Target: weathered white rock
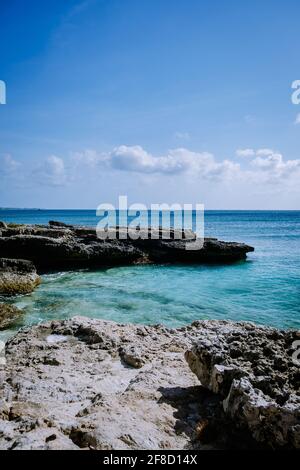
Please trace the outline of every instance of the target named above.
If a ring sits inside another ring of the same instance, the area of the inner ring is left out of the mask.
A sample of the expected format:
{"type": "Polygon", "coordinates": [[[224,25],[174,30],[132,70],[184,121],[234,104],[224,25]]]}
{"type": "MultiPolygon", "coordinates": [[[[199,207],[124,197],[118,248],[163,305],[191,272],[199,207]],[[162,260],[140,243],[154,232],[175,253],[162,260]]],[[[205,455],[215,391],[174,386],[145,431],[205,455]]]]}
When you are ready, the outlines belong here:
{"type": "Polygon", "coordinates": [[[249,429],[255,439],[265,445],[273,447],[283,447],[300,448],[300,369],[293,360],[292,355],[294,351],[293,345],[298,337],[298,331],[281,331],[271,328],[259,327],[249,323],[218,323],[211,322],[210,328],[204,329],[203,322],[199,322],[199,336],[197,342],[186,354],[187,361],[192,371],[196,374],[203,386],[223,396],[223,409],[239,427],[249,429]]]}
{"type": "Polygon", "coordinates": [[[225,417],[220,401],[220,397],[203,388],[184,360],[184,351],[191,348],[201,330],[209,329],[210,322],[173,330],[158,326],[124,325],[81,317],[75,317],[69,320],[50,322],[22,330],[6,344],[6,366],[0,369],[0,449],[65,449],[84,448],[107,449],[165,449],[253,447],[255,442],[245,433],[236,432],[231,420],[225,417]]]}

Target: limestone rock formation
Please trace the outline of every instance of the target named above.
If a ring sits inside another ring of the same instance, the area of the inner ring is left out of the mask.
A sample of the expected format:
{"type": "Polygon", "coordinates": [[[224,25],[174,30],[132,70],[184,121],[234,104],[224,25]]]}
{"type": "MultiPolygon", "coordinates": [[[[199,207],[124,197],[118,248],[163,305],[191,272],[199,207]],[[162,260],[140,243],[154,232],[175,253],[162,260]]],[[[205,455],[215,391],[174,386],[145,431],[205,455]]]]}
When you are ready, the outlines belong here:
{"type": "Polygon", "coordinates": [[[299,448],[299,368],[293,363],[294,341],[298,337],[295,331],[287,332],[255,326],[251,324],[222,321],[200,321],[178,329],[170,329],[160,326],[125,325],[82,317],[75,317],[69,320],[50,322],[22,330],[6,344],[6,366],[0,366],[0,449],[65,449],[84,448],[107,449],[170,449],[247,448],[299,448]],[[184,360],[185,351],[191,370],[184,360]]]}
{"type": "Polygon", "coordinates": [[[242,243],[225,242],[210,238],[205,239],[203,245],[195,238],[195,234],[188,230],[184,232],[175,230],[170,231],[155,229],[148,230],[140,229],[139,238],[135,239],[130,231],[130,236],[126,238],[124,232],[128,229],[120,228],[110,229],[109,233],[104,231],[97,236],[96,230],[89,227],[74,227],[58,222],[52,221],[49,226],[31,225],[10,226],[1,230],[0,241],[0,256],[17,259],[27,259],[32,261],[39,270],[78,268],[95,268],[108,265],[120,265],[138,263],[177,263],[230,262],[246,258],[247,253],[253,251],[253,248],[242,243]],[[179,232],[182,239],[178,239],[179,232]],[[104,238],[109,234],[109,239],[104,238]]]}
{"type": "Polygon", "coordinates": [[[0,303],[0,330],[2,330],[8,328],[14,324],[18,321],[22,314],[22,310],[21,310],[14,306],[9,304],[4,303],[0,303]]]}
{"type": "Polygon", "coordinates": [[[199,336],[194,346],[185,353],[186,359],[191,369],[197,376],[203,386],[223,397],[223,406],[224,410],[240,428],[248,428],[257,441],[274,448],[281,447],[300,448],[300,368],[293,359],[296,346],[296,341],[300,339],[300,332],[294,331],[282,331],[266,327],[259,327],[250,323],[218,323],[211,322],[209,328],[203,328],[203,322],[199,322],[199,336]]]}
{"type": "Polygon", "coordinates": [[[35,268],[31,261],[23,260],[19,259],[17,260],[5,258],[0,258],[0,295],[7,295],[26,294],[31,292],[39,285],[40,279],[36,272],[35,268]]]}
{"type": "Polygon", "coordinates": [[[184,351],[191,348],[199,333],[200,326],[189,326],[174,330],[159,326],[125,325],[82,317],[75,317],[69,320],[50,322],[22,330],[6,344],[6,366],[0,366],[0,449],[144,449],[203,449],[256,447],[256,443],[246,433],[237,432],[220,405],[220,397],[203,388],[184,360],[184,351]]]}

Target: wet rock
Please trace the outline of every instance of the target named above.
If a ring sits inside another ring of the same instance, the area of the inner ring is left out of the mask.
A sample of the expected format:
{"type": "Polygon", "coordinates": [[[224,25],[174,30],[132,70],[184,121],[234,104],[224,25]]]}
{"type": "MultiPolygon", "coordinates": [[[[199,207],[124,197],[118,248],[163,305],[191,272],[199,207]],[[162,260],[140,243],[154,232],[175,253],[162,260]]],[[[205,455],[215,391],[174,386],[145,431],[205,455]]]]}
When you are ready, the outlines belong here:
{"type": "Polygon", "coordinates": [[[5,222],[1,221],[0,222],[0,229],[6,229],[7,228],[7,224],[5,222]]]}
{"type": "Polygon", "coordinates": [[[249,323],[231,323],[225,322],[217,325],[211,322],[205,328],[199,329],[199,337],[193,347],[185,353],[186,359],[191,369],[199,379],[203,386],[223,397],[223,406],[224,410],[240,428],[247,428],[258,442],[271,447],[299,447],[300,435],[300,400],[298,376],[300,367],[293,360],[293,345],[297,338],[297,331],[281,331],[266,327],[259,327],[249,323]]]}
{"type": "Polygon", "coordinates": [[[35,268],[31,261],[23,260],[16,260],[4,258],[0,258],[0,295],[7,295],[26,294],[31,292],[40,284],[40,279],[36,272],[35,268]]]}
{"type": "Polygon", "coordinates": [[[22,314],[22,310],[21,310],[14,306],[9,304],[1,303],[0,304],[0,330],[2,330],[10,327],[18,321],[22,314]]]}

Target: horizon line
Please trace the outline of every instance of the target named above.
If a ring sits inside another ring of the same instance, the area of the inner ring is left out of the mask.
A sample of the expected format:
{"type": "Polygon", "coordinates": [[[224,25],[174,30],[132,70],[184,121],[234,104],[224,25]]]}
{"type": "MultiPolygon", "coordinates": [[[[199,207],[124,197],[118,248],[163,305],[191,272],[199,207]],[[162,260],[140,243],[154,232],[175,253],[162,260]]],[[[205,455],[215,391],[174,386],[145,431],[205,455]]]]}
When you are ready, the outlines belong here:
{"type": "MultiPolygon", "coordinates": [[[[51,208],[19,207],[0,207],[0,211],[10,210],[31,211],[29,210],[36,211],[91,211],[95,211],[98,209],[84,208],[85,209],[79,208],[51,208]]],[[[236,211],[250,212],[254,211],[257,212],[300,212],[300,208],[298,209],[235,209],[229,208],[227,209],[204,209],[204,211],[236,211]]],[[[149,207],[145,210],[151,210],[149,207]]],[[[164,211],[164,208],[159,211],[164,211]]],[[[117,211],[121,209],[116,208],[117,211]]],[[[193,211],[196,209],[192,209],[193,211]]],[[[127,209],[130,210],[130,208],[127,209]]]]}

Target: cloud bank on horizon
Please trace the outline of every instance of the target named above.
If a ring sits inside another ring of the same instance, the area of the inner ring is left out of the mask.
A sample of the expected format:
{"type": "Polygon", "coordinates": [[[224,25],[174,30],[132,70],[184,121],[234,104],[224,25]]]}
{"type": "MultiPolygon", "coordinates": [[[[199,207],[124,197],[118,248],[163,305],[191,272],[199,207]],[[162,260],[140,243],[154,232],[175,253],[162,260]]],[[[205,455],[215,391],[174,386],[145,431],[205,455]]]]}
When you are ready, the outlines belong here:
{"type": "Polygon", "coordinates": [[[300,159],[285,159],[281,153],[267,148],[255,149],[251,148],[237,149],[233,158],[220,161],[210,152],[195,152],[183,147],[170,150],[163,155],[153,155],[139,145],[121,145],[108,152],[100,152],[90,149],[79,152],[71,152],[67,158],[51,155],[37,162],[31,167],[25,166],[10,155],[0,155],[0,173],[2,180],[7,182],[12,190],[16,187],[25,188],[30,184],[33,190],[38,186],[54,190],[59,187],[61,192],[66,188],[80,191],[83,180],[94,184],[103,177],[107,180],[119,180],[123,174],[128,185],[141,184],[153,186],[154,192],[163,185],[170,185],[169,195],[172,200],[176,200],[178,183],[184,188],[185,200],[179,202],[188,202],[189,188],[195,186],[201,187],[205,182],[217,191],[223,192],[226,200],[226,192],[229,188],[234,197],[238,200],[242,188],[247,191],[248,197],[258,195],[268,197],[273,194],[294,194],[295,199],[300,196],[300,159]],[[175,183],[175,189],[171,183],[173,179],[175,183]]]}

